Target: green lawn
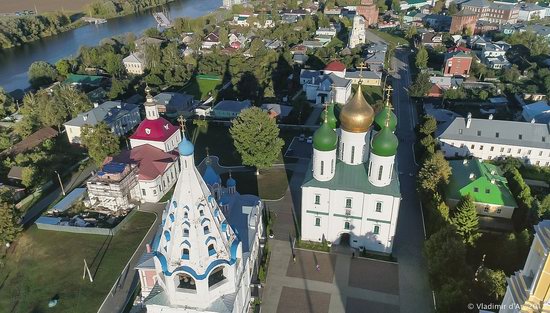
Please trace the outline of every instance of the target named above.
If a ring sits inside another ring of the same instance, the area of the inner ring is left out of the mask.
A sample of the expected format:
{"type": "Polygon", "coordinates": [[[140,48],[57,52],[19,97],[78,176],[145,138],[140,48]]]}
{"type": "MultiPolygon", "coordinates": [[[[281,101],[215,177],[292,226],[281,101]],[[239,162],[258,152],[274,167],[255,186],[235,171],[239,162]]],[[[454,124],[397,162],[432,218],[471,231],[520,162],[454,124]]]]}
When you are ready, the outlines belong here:
{"type": "Polygon", "coordinates": [[[96,312],[118,276],[154,221],[154,214],[137,212],[126,225],[115,237],[38,230],[35,225],[22,234],[8,254],[0,258],[0,307],[2,312],[96,312]],[[93,283],[82,279],[83,259],[87,260],[94,279],[93,283]],[[53,309],[47,309],[48,301],[55,296],[59,297],[59,304],[53,309]]]}
{"type": "Polygon", "coordinates": [[[220,77],[207,75],[198,75],[191,79],[188,84],[183,87],[183,91],[189,94],[194,95],[196,99],[203,100],[207,99],[210,91],[214,95],[215,90],[221,88],[222,81],[220,77]]]}
{"type": "Polygon", "coordinates": [[[369,29],[369,31],[371,31],[376,35],[384,40],[389,43],[393,43],[396,45],[403,45],[408,46],[409,42],[404,38],[398,36],[385,31],[382,31],[374,29],[369,29]]]}
{"type": "MultiPolygon", "coordinates": [[[[255,175],[254,171],[244,172],[236,172],[232,173],[232,177],[237,181],[237,189],[240,194],[251,194],[258,195],[260,198],[270,200],[277,200],[283,197],[288,187],[288,183],[293,172],[287,171],[283,168],[270,168],[272,169],[261,170],[259,176],[255,175]]],[[[222,174],[222,181],[225,182],[228,177],[228,174],[222,174]]]]}

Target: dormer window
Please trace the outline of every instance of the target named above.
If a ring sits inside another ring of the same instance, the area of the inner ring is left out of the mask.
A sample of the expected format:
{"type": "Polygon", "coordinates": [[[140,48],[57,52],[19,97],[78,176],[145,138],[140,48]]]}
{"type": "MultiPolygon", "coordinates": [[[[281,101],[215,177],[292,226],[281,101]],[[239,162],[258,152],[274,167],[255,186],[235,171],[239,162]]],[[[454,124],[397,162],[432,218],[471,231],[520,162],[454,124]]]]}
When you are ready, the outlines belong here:
{"type": "Polygon", "coordinates": [[[167,124],[165,124],[164,127],[167,131],[169,129],[169,125],[167,124]]]}

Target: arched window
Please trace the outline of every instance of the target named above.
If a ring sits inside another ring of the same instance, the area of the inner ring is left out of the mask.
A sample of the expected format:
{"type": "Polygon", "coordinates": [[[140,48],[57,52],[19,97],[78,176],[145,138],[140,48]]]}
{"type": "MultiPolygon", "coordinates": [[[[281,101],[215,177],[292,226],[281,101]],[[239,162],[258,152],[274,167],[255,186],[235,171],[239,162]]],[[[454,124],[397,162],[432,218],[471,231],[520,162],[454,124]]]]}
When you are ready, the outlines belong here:
{"type": "Polygon", "coordinates": [[[170,213],[169,216],[171,222],[173,223],[175,220],[174,214],[172,213],[170,213]]]}
{"type": "Polygon", "coordinates": [[[335,173],[334,172],[334,159],[332,159],[331,162],[331,174],[335,173]]]}
{"type": "Polygon", "coordinates": [[[344,229],[349,230],[350,228],[350,223],[349,222],[345,222],[344,227],[344,229]]]}
{"type": "Polygon", "coordinates": [[[188,218],[188,212],[184,212],[184,218],[188,218]]]}
{"type": "Polygon", "coordinates": [[[349,163],[353,163],[354,161],[355,150],[355,146],[352,146],[351,151],[351,162],[349,163]]]}
{"type": "Polygon", "coordinates": [[[204,226],[203,228],[205,236],[206,235],[210,233],[209,228],[208,226],[204,226]]]}
{"type": "Polygon", "coordinates": [[[184,248],[182,252],[182,259],[187,260],[189,260],[189,256],[190,252],[188,248],[184,248]]]}
{"type": "Polygon", "coordinates": [[[344,155],[344,144],[342,141],[341,150],[341,158],[343,161],[344,155]]]}
{"type": "Polygon", "coordinates": [[[378,180],[381,180],[383,171],[383,167],[382,164],[379,168],[378,176],[378,180]]]}
{"type": "Polygon", "coordinates": [[[171,235],[170,237],[170,232],[166,230],[165,229],[164,234],[166,241],[170,241],[171,235]]]}
{"type": "Polygon", "coordinates": [[[368,174],[370,177],[371,173],[372,167],[372,162],[373,161],[369,162],[368,174]]]}
{"type": "Polygon", "coordinates": [[[211,287],[218,283],[219,283],[226,279],[226,278],[224,275],[223,266],[217,268],[212,271],[208,278],[208,286],[211,287]]]}
{"type": "Polygon", "coordinates": [[[202,210],[199,211],[200,216],[204,216],[204,211],[202,210]]]}
{"type": "Polygon", "coordinates": [[[214,246],[214,244],[210,244],[208,247],[208,254],[211,256],[215,254],[216,252],[214,246]]]}
{"type": "Polygon", "coordinates": [[[184,227],[183,233],[183,237],[189,237],[189,229],[185,228],[184,227]]]}
{"type": "Polygon", "coordinates": [[[177,275],[177,278],[179,282],[177,288],[184,289],[196,290],[196,286],[195,281],[190,275],[183,273],[181,273],[177,275]]]}
{"type": "Polygon", "coordinates": [[[323,175],[324,173],[324,161],[321,161],[321,163],[320,174],[323,175]]]}

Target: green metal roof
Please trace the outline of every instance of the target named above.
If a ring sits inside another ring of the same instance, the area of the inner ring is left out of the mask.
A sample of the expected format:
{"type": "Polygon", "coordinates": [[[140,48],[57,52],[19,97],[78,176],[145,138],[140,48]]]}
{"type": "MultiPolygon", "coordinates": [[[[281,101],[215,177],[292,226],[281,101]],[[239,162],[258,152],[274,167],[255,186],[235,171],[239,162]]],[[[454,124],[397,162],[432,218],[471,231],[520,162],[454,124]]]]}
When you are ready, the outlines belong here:
{"type": "Polygon", "coordinates": [[[102,82],[105,77],[101,76],[90,75],[72,74],[68,74],[67,78],[64,82],[64,83],[71,84],[83,84],[93,86],[100,86],[102,82]]]}
{"type": "Polygon", "coordinates": [[[398,143],[398,139],[394,133],[392,132],[391,128],[384,126],[381,131],[377,133],[374,137],[372,141],[372,152],[377,155],[386,157],[396,155],[397,151],[398,143]]]}
{"type": "Polygon", "coordinates": [[[397,118],[393,111],[392,111],[390,107],[386,106],[384,106],[384,107],[375,117],[375,125],[376,123],[378,129],[382,129],[384,127],[386,118],[387,118],[388,110],[390,111],[390,120],[389,125],[391,130],[395,132],[397,125],[397,118]]]}
{"type": "Polygon", "coordinates": [[[399,183],[396,170],[395,168],[392,174],[392,180],[390,185],[383,187],[376,187],[369,182],[366,164],[352,165],[346,164],[339,160],[336,160],[335,175],[330,181],[322,182],[313,178],[311,161],[306,172],[302,187],[311,187],[324,188],[332,190],[339,190],[359,192],[370,194],[376,194],[387,195],[397,197],[401,196],[399,183]]]}
{"type": "Polygon", "coordinates": [[[313,136],[313,144],[314,148],[320,151],[331,151],[337,149],[338,137],[336,133],[327,122],[323,122],[322,126],[318,128],[315,132],[313,136]]]}
{"type": "Polygon", "coordinates": [[[447,188],[447,197],[453,199],[459,199],[469,193],[476,202],[513,207],[517,207],[516,201],[508,187],[506,178],[502,176],[502,172],[497,166],[487,163],[480,162],[477,158],[465,161],[461,160],[448,161],[453,171],[447,188]],[[472,178],[469,177],[473,174],[472,178]]]}

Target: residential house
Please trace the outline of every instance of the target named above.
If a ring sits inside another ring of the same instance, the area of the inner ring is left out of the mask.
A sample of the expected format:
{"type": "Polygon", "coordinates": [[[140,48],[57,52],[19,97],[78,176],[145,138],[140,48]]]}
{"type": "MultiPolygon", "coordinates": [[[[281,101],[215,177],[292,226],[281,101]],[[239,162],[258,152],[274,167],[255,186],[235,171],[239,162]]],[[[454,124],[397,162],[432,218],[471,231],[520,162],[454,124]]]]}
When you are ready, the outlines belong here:
{"type": "Polygon", "coordinates": [[[277,104],[270,103],[268,104],[262,104],[261,108],[268,113],[270,117],[279,120],[286,118],[290,113],[293,109],[293,107],[292,106],[277,104]]]}
{"type": "Polygon", "coordinates": [[[183,115],[188,113],[192,109],[194,102],[194,97],[190,95],[185,93],[171,92],[163,92],[154,96],[154,103],[156,104],[157,108],[160,113],[165,113],[169,115],[183,115]]]}
{"type": "Polygon", "coordinates": [[[15,156],[22,154],[28,151],[32,150],[41,145],[45,141],[57,137],[58,131],[50,127],[43,127],[25,138],[19,142],[13,145],[9,148],[1,152],[0,156],[6,156],[10,155],[15,156]]]}
{"type": "Polygon", "coordinates": [[[215,31],[210,33],[203,39],[202,44],[202,48],[205,49],[211,49],[212,47],[217,45],[220,44],[220,40],[218,32],[218,30],[215,31]]]}
{"type": "Polygon", "coordinates": [[[139,75],[143,75],[146,68],[146,64],[144,54],[140,52],[136,52],[132,53],[123,59],[123,63],[126,70],[129,74],[139,75]]]}
{"type": "Polygon", "coordinates": [[[479,20],[483,20],[499,24],[516,24],[519,14],[519,7],[514,4],[506,4],[488,1],[489,0],[471,0],[466,2],[462,3],[462,9],[471,11],[477,14],[479,20]]]}
{"type": "Polygon", "coordinates": [[[365,59],[365,62],[371,71],[379,72],[383,70],[385,62],[387,49],[387,45],[383,43],[373,43],[368,46],[367,51],[367,55],[365,59]]]}
{"type": "Polygon", "coordinates": [[[461,34],[466,33],[471,35],[474,34],[476,25],[478,19],[478,15],[474,12],[468,9],[463,9],[456,14],[452,16],[450,30],[450,34],[461,34]]]}
{"type": "Polygon", "coordinates": [[[443,72],[444,76],[454,76],[458,75],[466,77],[469,77],[470,69],[472,61],[472,56],[469,54],[459,50],[460,51],[454,51],[446,53],[445,56],[443,72]]]}
{"type": "MultiPolygon", "coordinates": [[[[341,77],[332,72],[328,74],[319,74],[314,76],[308,81],[303,84],[303,89],[306,94],[306,99],[313,102],[317,106],[321,106],[323,105],[332,99],[334,99],[336,103],[345,104],[351,95],[352,81],[341,77]]],[[[301,81],[306,81],[301,76],[301,81]]]]}
{"type": "Polygon", "coordinates": [[[437,47],[442,45],[443,41],[443,35],[442,33],[430,32],[426,32],[421,35],[421,44],[428,47],[437,47]]]}
{"type": "Polygon", "coordinates": [[[212,110],[212,114],[215,118],[230,119],[237,117],[240,113],[242,111],[252,106],[251,101],[249,100],[237,101],[239,100],[222,100],[215,105],[212,110]]]}
{"type": "Polygon", "coordinates": [[[353,84],[358,84],[361,80],[362,85],[369,86],[381,86],[382,82],[381,72],[375,72],[367,70],[361,71],[356,70],[354,71],[346,71],[345,78],[351,80],[353,84]]]}
{"type": "Polygon", "coordinates": [[[324,41],[324,42],[317,40],[306,40],[308,41],[303,41],[302,44],[303,45],[308,48],[313,49],[325,47],[328,43],[329,42],[324,41]]]}
{"type": "Polygon", "coordinates": [[[450,30],[450,26],[452,22],[452,17],[448,16],[449,15],[433,14],[429,14],[424,17],[423,22],[428,26],[432,28],[437,31],[443,32],[447,32],[450,30]]]}
{"type": "Polygon", "coordinates": [[[519,8],[518,21],[530,21],[534,19],[541,19],[546,17],[547,16],[546,12],[546,8],[539,5],[535,3],[522,3],[519,8]]]}
{"type": "Polygon", "coordinates": [[[281,41],[277,39],[275,40],[265,40],[265,47],[269,49],[273,49],[274,50],[282,48],[284,45],[285,44],[281,41]]]}
{"type": "Polygon", "coordinates": [[[542,117],[548,114],[550,114],[550,106],[546,100],[542,100],[537,102],[526,105],[522,107],[522,115],[523,119],[527,122],[535,121],[536,123],[542,117]]]}
{"type": "Polygon", "coordinates": [[[446,201],[450,208],[455,208],[462,197],[469,195],[473,198],[476,209],[478,215],[493,217],[510,219],[517,205],[515,200],[507,184],[507,180],[503,175],[501,170],[496,166],[486,162],[482,162],[476,158],[473,159],[455,160],[448,161],[453,174],[449,177],[449,182],[446,188],[446,201]]]}
{"type": "Polygon", "coordinates": [[[324,10],[324,14],[329,17],[333,16],[334,17],[342,17],[342,9],[338,7],[333,7],[335,8],[325,8],[324,10]]]}
{"type": "Polygon", "coordinates": [[[407,24],[421,25],[422,24],[422,20],[425,18],[426,14],[422,13],[418,10],[409,10],[403,17],[403,21],[407,24]]]}
{"type": "Polygon", "coordinates": [[[316,36],[328,36],[332,37],[336,36],[337,32],[335,27],[333,26],[329,27],[320,27],[315,31],[316,36]]]}
{"type": "Polygon", "coordinates": [[[141,199],[138,181],[138,166],[135,164],[120,163],[111,161],[102,165],[100,170],[95,173],[86,183],[88,194],[88,201],[93,208],[104,208],[112,211],[125,210],[131,207],[131,200],[138,201],[141,199]]]}
{"type": "Polygon", "coordinates": [[[308,48],[302,44],[298,44],[290,48],[290,53],[294,55],[295,54],[306,54],[308,48]]]}
{"type": "Polygon", "coordinates": [[[64,126],[70,143],[81,143],[81,132],[83,127],[88,126],[94,126],[102,122],[104,122],[110,127],[112,132],[118,136],[122,136],[134,128],[140,121],[139,109],[136,105],[119,101],[107,101],[86,112],[80,113],[73,119],[63,124],[64,126]]]}
{"type": "Polygon", "coordinates": [[[433,5],[433,2],[430,0],[403,0],[405,1],[400,1],[400,10],[403,11],[407,11],[412,8],[420,8],[426,5],[433,5]]]}
{"type": "Polygon", "coordinates": [[[442,151],[446,157],[461,157],[472,156],[485,160],[489,160],[507,157],[512,157],[520,159],[525,163],[540,166],[550,166],[550,133],[548,124],[543,124],[524,122],[472,118],[470,113],[467,118],[457,117],[449,124],[443,128],[438,130],[437,137],[442,151]]]}
{"type": "Polygon", "coordinates": [[[293,57],[293,62],[296,64],[301,65],[305,65],[307,61],[310,58],[305,54],[294,54],[293,57]]]}
{"type": "Polygon", "coordinates": [[[550,310],[550,220],[543,220],[534,226],[535,232],[534,236],[524,267],[516,272],[506,279],[507,283],[507,288],[502,303],[499,307],[499,313],[521,313],[519,312],[541,313],[550,310]]]}
{"type": "Polygon", "coordinates": [[[510,62],[506,58],[507,45],[501,45],[494,43],[487,43],[482,49],[481,55],[481,59],[484,64],[488,67],[494,69],[498,69],[507,68],[511,66],[510,62]]]}

